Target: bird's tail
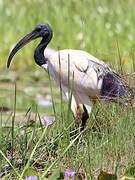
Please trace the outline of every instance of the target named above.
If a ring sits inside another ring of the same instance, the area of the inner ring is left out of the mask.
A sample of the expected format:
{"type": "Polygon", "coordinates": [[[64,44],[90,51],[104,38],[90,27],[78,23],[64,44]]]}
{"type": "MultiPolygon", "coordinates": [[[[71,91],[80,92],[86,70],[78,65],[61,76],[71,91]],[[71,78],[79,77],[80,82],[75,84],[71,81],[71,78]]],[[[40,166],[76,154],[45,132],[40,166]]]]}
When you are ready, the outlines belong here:
{"type": "Polygon", "coordinates": [[[110,101],[118,102],[118,101],[123,104],[128,104],[126,103],[133,99],[134,95],[133,96],[133,92],[129,86],[124,82],[120,76],[115,73],[112,73],[108,72],[104,75],[101,91],[101,97],[107,100],[112,100],[110,101]]]}

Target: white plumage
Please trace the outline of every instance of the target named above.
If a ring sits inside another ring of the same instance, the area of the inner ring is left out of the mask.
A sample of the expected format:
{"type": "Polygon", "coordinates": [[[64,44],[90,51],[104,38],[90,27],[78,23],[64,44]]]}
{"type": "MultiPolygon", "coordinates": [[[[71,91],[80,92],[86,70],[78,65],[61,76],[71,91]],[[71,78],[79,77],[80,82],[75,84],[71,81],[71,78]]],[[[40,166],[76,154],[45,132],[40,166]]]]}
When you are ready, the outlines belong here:
{"type": "Polygon", "coordinates": [[[60,70],[61,72],[61,77],[62,89],[68,100],[68,62],[70,65],[70,79],[70,86],[72,83],[73,75],[74,73],[74,80],[73,94],[71,108],[75,116],[77,111],[78,106],[80,106],[83,110],[83,106],[84,104],[87,110],[90,114],[92,105],[91,101],[95,100],[100,97],[100,93],[102,85],[103,79],[103,75],[108,72],[113,73],[114,71],[109,66],[109,65],[86,52],[81,50],[75,50],[67,49],[65,50],[61,50],[50,55],[47,64],[43,64],[42,67],[46,70],[44,71],[48,72],[48,67],[50,71],[50,74],[58,84],[59,86],[60,84],[60,70]],[[60,67],[59,62],[61,65],[61,70],[60,67]]]}
{"type": "Polygon", "coordinates": [[[75,116],[76,116],[77,108],[80,104],[82,107],[83,103],[90,114],[92,105],[89,98],[94,99],[96,99],[99,95],[100,97],[100,92],[102,84],[103,79],[102,78],[98,80],[98,68],[107,67],[105,68],[110,69],[108,65],[88,53],[84,51],[78,50],[72,50],[68,49],[70,50],[62,50],[52,54],[49,58],[46,66],[46,64],[41,66],[48,72],[48,66],[50,71],[50,75],[54,78],[56,82],[60,85],[60,71],[61,71],[62,85],[62,89],[68,99],[68,62],[70,65],[70,86],[72,83],[73,73],[74,75],[74,80],[73,94],[71,108],[75,116]],[[61,65],[61,70],[59,65],[59,60],[61,65]]]}
{"type": "MultiPolygon", "coordinates": [[[[74,116],[78,118],[78,114],[82,114],[80,118],[82,121],[82,125],[84,128],[87,118],[88,120],[88,115],[91,111],[92,105],[92,101],[99,99],[103,100],[108,98],[109,100],[113,100],[115,101],[122,98],[123,100],[120,102],[126,102],[132,98],[133,94],[131,90],[124,82],[118,74],[104,62],[100,60],[88,53],[84,51],[78,50],[70,50],[72,49],[61,50],[57,52],[53,51],[47,53],[46,48],[52,37],[52,31],[50,27],[47,23],[42,23],[37,26],[32,32],[28,34],[22,39],[18,43],[12,51],[9,57],[7,66],[9,67],[11,61],[14,55],[19,49],[32,40],[37,38],[42,37],[42,40],[36,49],[34,55],[35,60],[37,64],[44,68],[47,73],[49,68],[50,74],[59,85],[61,84],[62,90],[68,99],[69,98],[68,91],[69,93],[68,86],[69,88],[68,82],[68,78],[70,83],[70,88],[73,80],[73,92],[71,106],[74,116]]],[[[77,121],[80,123],[80,120],[77,121]]]]}

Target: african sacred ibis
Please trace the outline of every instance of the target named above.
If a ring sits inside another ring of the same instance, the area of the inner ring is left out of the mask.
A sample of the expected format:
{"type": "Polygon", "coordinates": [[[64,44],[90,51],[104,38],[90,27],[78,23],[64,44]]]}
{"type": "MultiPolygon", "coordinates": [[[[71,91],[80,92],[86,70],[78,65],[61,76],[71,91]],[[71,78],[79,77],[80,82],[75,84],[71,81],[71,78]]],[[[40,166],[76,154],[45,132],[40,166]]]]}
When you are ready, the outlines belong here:
{"type": "Polygon", "coordinates": [[[71,85],[74,73],[74,85],[73,89],[72,96],[71,108],[73,113],[76,118],[78,123],[82,122],[82,127],[84,128],[87,118],[88,120],[88,115],[91,111],[92,105],[92,101],[98,98],[102,101],[106,100],[123,103],[127,103],[127,101],[131,100],[133,96],[133,92],[126,84],[118,74],[112,69],[111,69],[109,65],[93,56],[85,51],[68,49],[59,51],[54,53],[50,56],[46,57],[45,54],[45,49],[52,38],[53,34],[52,30],[48,23],[42,23],[37,25],[34,30],[21,39],[13,49],[10,54],[9,59],[8,57],[7,67],[9,67],[12,59],[16,52],[25,45],[31,41],[37,38],[42,38],[41,42],[37,47],[34,54],[34,58],[36,63],[43,68],[47,72],[49,71],[50,75],[54,78],[56,82],[60,85],[60,80],[61,82],[62,90],[68,99],[68,82],[69,80],[71,85]],[[70,74],[68,71],[68,60],[70,60],[70,74]],[[70,77],[68,79],[68,73],[70,77]]]}

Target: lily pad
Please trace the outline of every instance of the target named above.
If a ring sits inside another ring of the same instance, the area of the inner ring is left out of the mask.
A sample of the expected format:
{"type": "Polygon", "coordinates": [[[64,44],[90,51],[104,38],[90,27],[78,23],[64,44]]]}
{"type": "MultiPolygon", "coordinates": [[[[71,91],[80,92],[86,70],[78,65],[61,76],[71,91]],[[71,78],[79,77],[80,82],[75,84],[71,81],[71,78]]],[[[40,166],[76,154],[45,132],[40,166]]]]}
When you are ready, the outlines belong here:
{"type": "Polygon", "coordinates": [[[106,172],[102,171],[98,177],[98,180],[117,180],[117,176],[116,175],[111,173],[112,172],[106,172]]]}
{"type": "Polygon", "coordinates": [[[33,177],[37,177],[37,180],[39,178],[38,173],[35,169],[31,168],[30,168],[26,169],[26,171],[24,173],[24,177],[22,178],[28,179],[26,178],[33,177]]]}

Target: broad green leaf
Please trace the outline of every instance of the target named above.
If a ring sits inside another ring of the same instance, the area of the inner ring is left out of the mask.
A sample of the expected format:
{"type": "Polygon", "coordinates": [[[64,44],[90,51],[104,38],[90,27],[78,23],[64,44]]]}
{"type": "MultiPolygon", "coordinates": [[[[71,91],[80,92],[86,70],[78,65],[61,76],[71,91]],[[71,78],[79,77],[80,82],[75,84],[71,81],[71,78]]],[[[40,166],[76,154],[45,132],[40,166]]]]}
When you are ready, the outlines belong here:
{"type": "Polygon", "coordinates": [[[123,176],[123,177],[118,180],[135,180],[135,178],[131,177],[123,176]]]}
{"type": "Polygon", "coordinates": [[[65,178],[60,176],[62,176],[62,172],[61,174],[60,169],[56,169],[48,178],[48,180],[55,180],[60,179],[58,180],[63,179],[65,178]]]}
{"type": "Polygon", "coordinates": [[[122,180],[135,180],[135,166],[132,167],[127,170],[126,171],[124,175],[121,179],[122,180]]]}
{"type": "Polygon", "coordinates": [[[117,180],[117,176],[114,174],[102,171],[98,177],[98,180],[117,180]]]}
{"type": "Polygon", "coordinates": [[[38,173],[35,169],[31,168],[30,168],[26,169],[26,171],[24,173],[23,179],[24,178],[26,178],[32,176],[36,176],[38,179],[39,175],[38,177],[38,173]]]}

